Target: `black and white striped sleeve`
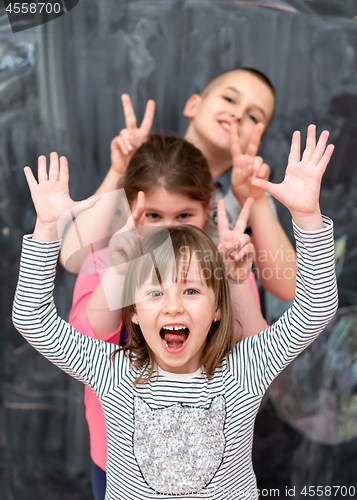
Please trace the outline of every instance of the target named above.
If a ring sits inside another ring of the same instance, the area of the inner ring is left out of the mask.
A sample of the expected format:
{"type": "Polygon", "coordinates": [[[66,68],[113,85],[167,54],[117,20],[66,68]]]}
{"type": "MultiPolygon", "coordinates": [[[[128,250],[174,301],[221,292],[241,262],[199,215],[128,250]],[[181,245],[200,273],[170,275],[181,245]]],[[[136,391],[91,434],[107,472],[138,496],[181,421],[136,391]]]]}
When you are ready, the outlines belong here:
{"type": "Polygon", "coordinates": [[[338,304],[337,286],[336,282],[333,233],[333,223],[329,218],[323,217],[325,229],[312,232],[304,231],[294,224],[298,268],[295,298],[292,307],[277,320],[271,327],[257,335],[243,340],[237,346],[233,354],[228,360],[231,369],[240,383],[250,391],[256,394],[261,394],[265,392],[272,381],[278,374],[287,365],[317,337],[336,312],[338,304]]]}
{"type": "Polygon", "coordinates": [[[32,240],[30,236],[24,236],[19,278],[13,306],[13,323],[17,329],[33,347],[64,371],[90,386],[99,396],[109,389],[108,384],[117,382],[116,376],[119,372],[109,359],[109,355],[117,346],[97,340],[92,339],[80,333],[58,316],[53,299],[54,280],[56,272],[56,266],[61,242],[42,243],[32,240]]]}

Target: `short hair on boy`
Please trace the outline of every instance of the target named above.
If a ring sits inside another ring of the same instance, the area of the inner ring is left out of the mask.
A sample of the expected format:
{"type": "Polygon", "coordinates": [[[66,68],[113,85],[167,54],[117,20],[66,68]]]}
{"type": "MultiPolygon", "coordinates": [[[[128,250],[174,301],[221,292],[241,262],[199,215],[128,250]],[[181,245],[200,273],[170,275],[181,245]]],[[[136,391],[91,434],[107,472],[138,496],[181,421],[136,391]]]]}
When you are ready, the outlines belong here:
{"type": "Polygon", "coordinates": [[[201,277],[214,292],[216,299],[216,306],[221,312],[221,319],[211,325],[202,355],[201,362],[208,380],[212,377],[215,370],[227,355],[231,353],[236,342],[236,323],[223,261],[216,247],[210,238],[200,229],[194,226],[185,225],[162,228],[155,228],[133,251],[125,278],[123,292],[123,303],[130,304],[122,308],[124,322],[128,329],[130,339],[128,343],[111,354],[112,361],[118,351],[123,350],[130,360],[134,368],[142,367],[142,371],[135,381],[134,385],[147,383],[152,375],[156,365],[154,355],[146,343],[140,327],[132,322],[132,316],[135,311],[135,292],[149,278],[161,284],[168,277],[177,280],[177,274],[185,281],[193,254],[199,263],[201,277]],[[168,258],[169,253],[165,244],[169,236],[171,241],[175,262],[168,258]],[[155,267],[150,256],[155,251],[155,267]]]}
{"type": "Polygon", "coordinates": [[[218,84],[221,79],[229,73],[236,71],[245,71],[251,73],[259,79],[268,86],[276,98],[276,93],[275,88],[270,79],[263,73],[261,71],[254,68],[246,67],[237,67],[239,68],[234,68],[221,73],[215,76],[203,89],[200,94],[203,98],[218,84]]]}
{"type": "Polygon", "coordinates": [[[174,136],[166,136],[159,134],[151,134],[132,156],[125,174],[124,179],[120,187],[124,188],[129,204],[136,198],[138,192],[142,191],[146,194],[160,187],[164,187],[167,191],[177,194],[202,202],[205,207],[209,207],[214,189],[213,181],[207,161],[201,151],[189,142],[182,138],[174,136]]]}

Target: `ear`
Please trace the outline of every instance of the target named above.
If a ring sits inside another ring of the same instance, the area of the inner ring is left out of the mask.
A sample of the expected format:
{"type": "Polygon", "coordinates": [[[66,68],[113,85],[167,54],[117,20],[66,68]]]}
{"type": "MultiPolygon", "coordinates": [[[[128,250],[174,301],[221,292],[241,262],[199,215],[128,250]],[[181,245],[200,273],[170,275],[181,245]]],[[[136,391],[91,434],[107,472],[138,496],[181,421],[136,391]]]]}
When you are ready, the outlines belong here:
{"type": "Polygon", "coordinates": [[[200,95],[196,94],[195,94],[190,97],[186,103],[183,111],[183,115],[191,119],[195,117],[196,111],[198,106],[202,99],[200,95]]]}
{"type": "Polygon", "coordinates": [[[214,318],[217,320],[215,321],[219,321],[221,318],[221,312],[220,308],[216,308],[218,309],[216,310],[214,318]]]}
{"type": "Polygon", "coordinates": [[[137,324],[138,318],[136,311],[134,313],[133,311],[132,317],[131,319],[133,323],[137,324]]]}

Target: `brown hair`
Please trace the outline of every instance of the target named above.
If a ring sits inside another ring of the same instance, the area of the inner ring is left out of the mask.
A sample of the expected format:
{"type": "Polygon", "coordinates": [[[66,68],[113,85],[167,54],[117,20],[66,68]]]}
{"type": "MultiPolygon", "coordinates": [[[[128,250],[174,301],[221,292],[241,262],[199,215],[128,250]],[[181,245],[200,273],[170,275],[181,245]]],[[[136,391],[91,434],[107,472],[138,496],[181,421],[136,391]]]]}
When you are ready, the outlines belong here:
{"type": "Polygon", "coordinates": [[[236,323],[223,261],[216,247],[210,238],[200,229],[194,226],[185,225],[165,228],[153,228],[152,232],[141,241],[141,245],[134,249],[125,278],[123,293],[123,304],[129,304],[122,308],[124,322],[128,329],[130,338],[128,344],[112,353],[111,358],[113,362],[117,352],[123,349],[135,368],[142,367],[141,373],[134,383],[135,385],[149,381],[155,367],[155,359],[154,354],[147,345],[139,325],[132,323],[132,316],[135,312],[135,292],[149,278],[161,284],[168,276],[177,281],[178,268],[181,273],[180,279],[185,279],[193,254],[199,263],[201,276],[213,290],[216,298],[216,306],[221,312],[221,319],[211,325],[207,335],[206,345],[202,354],[201,363],[208,379],[212,377],[216,368],[232,350],[236,342],[236,323]]]}
{"type": "Polygon", "coordinates": [[[214,188],[207,161],[201,151],[192,144],[182,138],[171,136],[165,136],[152,133],[133,155],[130,161],[121,187],[124,188],[129,204],[136,198],[138,192],[143,191],[146,195],[161,186],[170,192],[179,194],[203,203],[205,207],[209,206],[214,188]]]}

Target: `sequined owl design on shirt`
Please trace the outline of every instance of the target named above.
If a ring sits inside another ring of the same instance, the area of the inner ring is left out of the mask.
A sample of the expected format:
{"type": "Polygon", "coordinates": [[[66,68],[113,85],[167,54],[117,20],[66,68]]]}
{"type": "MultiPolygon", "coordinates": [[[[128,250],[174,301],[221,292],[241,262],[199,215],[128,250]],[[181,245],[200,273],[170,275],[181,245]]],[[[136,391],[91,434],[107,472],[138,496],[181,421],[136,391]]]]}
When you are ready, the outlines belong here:
{"type": "Polygon", "coordinates": [[[225,446],[225,439],[223,431],[225,420],[225,400],[223,396],[216,396],[208,409],[177,404],[161,409],[151,409],[140,397],[134,397],[134,420],[135,430],[133,439],[134,453],[144,479],[155,492],[165,494],[186,494],[199,492],[211,481],[221,463],[225,446]]]}

